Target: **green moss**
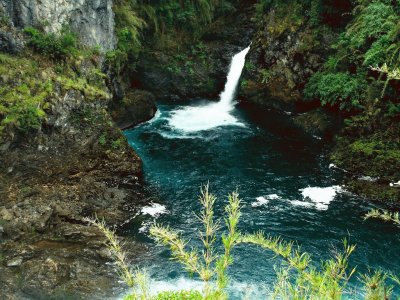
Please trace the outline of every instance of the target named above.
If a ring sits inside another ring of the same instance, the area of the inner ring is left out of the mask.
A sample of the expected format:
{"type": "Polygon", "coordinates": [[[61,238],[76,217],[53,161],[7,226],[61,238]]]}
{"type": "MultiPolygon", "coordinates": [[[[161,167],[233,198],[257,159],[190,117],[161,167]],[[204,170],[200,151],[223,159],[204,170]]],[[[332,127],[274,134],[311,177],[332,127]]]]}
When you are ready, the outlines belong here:
{"type": "Polygon", "coordinates": [[[367,141],[359,140],[351,144],[351,147],[352,151],[358,152],[362,154],[370,156],[374,154],[379,151],[381,150],[378,150],[382,147],[382,143],[378,141],[367,141]]]}
{"type": "Polygon", "coordinates": [[[107,143],[107,135],[108,134],[104,133],[100,135],[98,139],[98,143],[103,146],[105,146],[107,143]]]}
{"type": "Polygon", "coordinates": [[[111,148],[115,150],[119,149],[122,145],[125,140],[125,139],[121,137],[117,139],[112,141],[111,144],[111,148]]]}
{"type": "Polygon", "coordinates": [[[53,63],[47,58],[42,56],[34,55],[28,51],[23,56],[14,56],[0,53],[0,137],[4,137],[8,129],[16,128],[19,132],[25,133],[39,129],[46,118],[46,112],[50,105],[50,101],[54,94],[55,88],[61,86],[64,91],[73,89],[81,92],[87,100],[108,99],[109,95],[106,91],[105,80],[105,75],[98,69],[93,66],[83,73],[74,70],[79,68],[83,58],[65,63],[53,63]],[[70,66],[74,64],[74,69],[70,66]]]}
{"type": "Polygon", "coordinates": [[[0,134],[5,128],[12,126],[17,127],[20,131],[25,132],[29,131],[33,129],[38,129],[46,115],[45,110],[47,106],[46,102],[52,93],[53,87],[51,80],[46,80],[36,77],[39,69],[37,64],[25,58],[13,57],[4,54],[0,54],[0,59],[1,65],[0,70],[0,74],[4,83],[0,89],[0,134]]]}
{"type": "Polygon", "coordinates": [[[59,76],[55,80],[60,83],[63,89],[68,90],[74,90],[81,91],[87,100],[92,100],[90,101],[105,99],[109,99],[109,94],[105,90],[105,86],[100,86],[89,84],[87,78],[77,77],[78,78],[59,76]]]}

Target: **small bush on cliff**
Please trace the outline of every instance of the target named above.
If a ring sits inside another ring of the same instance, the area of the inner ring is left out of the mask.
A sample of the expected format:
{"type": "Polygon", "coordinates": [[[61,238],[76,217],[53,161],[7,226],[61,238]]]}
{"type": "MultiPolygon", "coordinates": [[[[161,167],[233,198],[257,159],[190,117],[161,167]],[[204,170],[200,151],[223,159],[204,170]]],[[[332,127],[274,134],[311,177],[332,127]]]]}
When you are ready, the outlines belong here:
{"type": "Polygon", "coordinates": [[[28,44],[37,52],[55,59],[64,59],[69,56],[77,54],[78,50],[78,40],[76,35],[72,31],[67,28],[63,28],[59,34],[49,33],[49,34],[42,32],[35,28],[31,27],[27,27],[24,31],[28,36],[29,40],[28,44]]]}
{"type": "Polygon", "coordinates": [[[10,56],[5,54],[0,54],[0,75],[4,75],[0,81],[0,137],[5,129],[13,127],[25,133],[31,130],[38,129],[46,115],[44,111],[46,107],[46,102],[52,91],[53,87],[52,82],[48,80],[39,79],[35,77],[39,71],[39,66],[34,62],[28,59],[10,56]]]}

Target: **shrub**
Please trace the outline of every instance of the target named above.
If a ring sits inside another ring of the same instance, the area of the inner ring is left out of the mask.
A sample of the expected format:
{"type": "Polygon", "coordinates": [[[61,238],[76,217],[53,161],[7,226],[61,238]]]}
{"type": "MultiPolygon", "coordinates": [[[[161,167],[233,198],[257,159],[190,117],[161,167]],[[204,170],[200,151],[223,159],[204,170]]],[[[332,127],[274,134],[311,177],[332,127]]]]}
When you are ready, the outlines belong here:
{"type": "Polygon", "coordinates": [[[348,73],[316,73],[309,81],[304,91],[305,99],[320,99],[322,105],[338,106],[342,110],[357,110],[363,107],[362,103],[367,86],[367,82],[361,77],[355,76],[348,73]]]}
{"type": "Polygon", "coordinates": [[[78,40],[75,34],[67,28],[64,27],[59,34],[49,33],[49,34],[42,32],[35,28],[31,27],[28,27],[23,30],[29,37],[28,45],[32,47],[35,51],[43,55],[48,56],[54,59],[64,59],[69,56],[77,54],[78,50],[78,40]]]}
{"type": "Polygon", "coordinates": [[[187,251],[186,246],[187,242],[182,239],[177,232],[169,228],[158,225],[153,225],[150,229],[151,236],[160,244],[169,247],[172,253],[173,258],[182,264],[189,273],[198,275],[205,284],[203,293],[205,298],[218,299],[226,299],[227,295],[225,291],[228,283],[227,268],[233,261],[231,254],[232,249],[237,243],[239,236],[237,232],[237,227],[240,216],[240,201],[237,193],[233,193],[228,196],[229,204],[224,208],[227,215],[225,222],[227,230],[221,237],[221,241],[224,247],[223,253],[215,253],[215,243],[217,239],[216,232],[220,225],[214,219],[214,208],[216,197],[209,193],[209,188],[207,184],[201,191],[201,195],[199,199],[202,205],[202,211],[198,217],[204,227],[204,231],[199,233],[199,238],[202,242],[203,246],[201,253],[193,249],[187,251]]]}

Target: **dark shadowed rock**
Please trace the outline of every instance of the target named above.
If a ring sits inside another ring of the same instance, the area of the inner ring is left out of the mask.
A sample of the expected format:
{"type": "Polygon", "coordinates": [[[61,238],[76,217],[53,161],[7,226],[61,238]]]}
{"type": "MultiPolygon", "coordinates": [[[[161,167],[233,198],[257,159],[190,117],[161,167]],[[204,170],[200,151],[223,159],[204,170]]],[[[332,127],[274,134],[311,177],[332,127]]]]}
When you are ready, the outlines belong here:
{"type": "Polygon", "coordinates": [[[111,114],[114,120],[119,128],[124,129],[132,127],[138,124],[146,121],[151,119],[155,114],[157,110],[155,103],[155,98],[153,94],[147,91],[141,90],[133,89],[127,91],[124,98],[121,102],[114,103],[111,110],[111,114]]]}
{"type": "Polygon", "coordinates": [[[140,55],[136,73],[133,78],[139,88],[151,91],[157,99],[180,100],[185,100],[193,98],[200,98],[217,99],[224,86],[232,57],[250,44],[256,25],[252,18],[254,9],[252,1],[240,1],[235,11],[227,15],[216,19],[213,23],[208,25],[198,45],[181,45],[177,54],[177,49],[152,49],[155,45],[149,44],[144,47],[152,51],[145,51],[140,55]]]}
{"type": "Polygon", "coordinates": [[[23,45],[21,41],[17,39],[15,39],[13,35],[9,32],[4,32],[0,30],[0,52],[4,52],[12,54],[17,54],[21,52],[23,48],[23,45]]]}

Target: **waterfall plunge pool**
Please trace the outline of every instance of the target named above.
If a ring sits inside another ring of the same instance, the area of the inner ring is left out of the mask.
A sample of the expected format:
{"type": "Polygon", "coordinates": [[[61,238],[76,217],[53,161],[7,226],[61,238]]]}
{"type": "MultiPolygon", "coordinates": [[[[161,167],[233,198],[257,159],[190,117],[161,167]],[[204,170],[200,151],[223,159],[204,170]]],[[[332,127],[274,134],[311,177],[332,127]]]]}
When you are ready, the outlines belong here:
{"type": "MultiPolygon", "coordinates": [[[[262,230],[269,234],[282,236],[286,240],[298,241],[303,250],[311,254],[314,262],[329,258],[335,249],[341,249],[343,237],[358,246],[351,258],[350,267],[357,266],[357,271],[366,272],[368,267],[381,269],[400,274],[400,233],[393,225],[372,221],[364,222],[362,216],[370,209],[370,204],[362,199],[346,192],[340,185],[341,174],[329,167],[329,162],[325,155],[323,141],[309,138],[294,129],[283,116],[268,112],[235,108],[234,93],[244,62],[245,53],[238,62],[239,67],[231,77],[228,73],[227,84],[219,102],[199,101],[180,106],[175,104],[159,103],[157,118],[125,132],[129,142],[143,160],[145,184],[157,197],[154,202],[143,208],[140,216],[133,220],[128,230],[135,238],[148,246],[149,251],[141,256],[139,266],[147,268],[152,280],[151,286],[152,292],[175,289],[201,289],[201,283],[195,278],[190,278],[178,263],[170,260],[170,253],[164,248],[155,246],[147,234],[150,224],[156,221],[181,231],[184,238],[191,239],[191,244],[201,246],[194,238],[201,226],[194,214],[200,210],[198,199],[200,185],[210,182],[210,190],[219,197],[216,206],[216,217],[222,217],[228,193],[237,189],[243,202],[242,217],[238,228],[243,232],[254,232],[262,230]],[[229,86],[230,77],[233,83],[229,86]]],[[[229,270],[230,283],[229,291],[231,299],[242,299],[245,294],[251,299],[265,299],[271,289],[276,278],[274,266],[278,261],[270,254],[256,247],[242,245],[233,250],[234,264],[229,270]]],[[[351,288],[360,292],[356,277],[352,277],[351,288]]]]}

